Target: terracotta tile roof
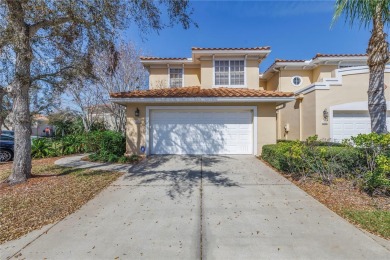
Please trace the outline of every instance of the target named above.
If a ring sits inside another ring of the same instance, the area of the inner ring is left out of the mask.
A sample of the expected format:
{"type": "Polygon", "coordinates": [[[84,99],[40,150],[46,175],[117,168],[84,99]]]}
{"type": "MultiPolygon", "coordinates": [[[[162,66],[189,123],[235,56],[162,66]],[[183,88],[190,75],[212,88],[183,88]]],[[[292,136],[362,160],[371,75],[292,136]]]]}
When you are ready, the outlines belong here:
{"type": "Polygon", "coordinates": [[[143,56],[139,58],[142,60],[187,60],[187,58],[173,57],[147,57],[143,56]]]}
{"type": "Polygon", "coordinates": [[[325,54],[317,53],[315,57],[312,58],[314,59],[320,57],[364,57],[368,55],[366,54],[325,54]]]}
{"type": "Polygon", "coordinates": [[[192,47],[192,50],[269,50],[271,49],[270,46],[265,46],[261,47],[257,47],[243,48],[208,48],[196,47],[192,47]]]}
{"type": "Polygon", "coordinates": [[[112,93],[109,95],[113,98],[150,98],[161,97],[159,98],[181,97],[185,98],[186,97],[291,97],[295,94],[291,92],[284,92],[270,91],[250,89],[238,88],[229,88],[223,87],[217,88],[203,89],[197,85],[192,87],[170,88],[159,89],[145,90],[138,90],[130,92],[126,92],[112,93]]]}

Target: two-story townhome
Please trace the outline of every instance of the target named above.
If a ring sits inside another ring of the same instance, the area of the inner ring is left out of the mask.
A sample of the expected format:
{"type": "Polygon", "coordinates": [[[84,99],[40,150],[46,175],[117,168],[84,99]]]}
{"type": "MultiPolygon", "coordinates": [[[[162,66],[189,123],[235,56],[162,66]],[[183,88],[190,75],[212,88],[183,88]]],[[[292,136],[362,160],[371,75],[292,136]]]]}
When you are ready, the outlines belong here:
{"type": "Polygon", "coordinates": [[[149,89],[123,93],[111,93],[112,101],[127,106],[127,154],[252,154],[257,155],[261,153],[261,149],[264,144],[275,143],[277,138],[277,117],[276,108],[296,99],[291,91],[280,91],[276,88],[272,89],[261,89],[259,78],[259,64],[270,52],[270,47],[256,47],[252,48],[192,48],[191,58],[170,58],[144,57],[140,60],[149,72],[149,89]]]}
{"type": "MultiPolygon", "coordinates": [[[[294,92],[296,98],[294,102],[283,104],[277,108],[277,117],[278,139],[299,140],[304,140],[308,137],[317,134],[320,139],[338,141],[362,133],[370,133],[371,129],[368,108],[367,96],[369,77],[369,73],[367,65],[367,56],[363,54],[350,54],[334,55],[318,54],[310,60],[276,60],[260,77],[260,88],[269,91],[294,92]]],[[[385,73],[385,100],[390,101],[390,89],[386,86],[390,86],[390,67],[387,67],[385,73]]],[[[387,125],[390,130],[390,113],[388,109],[387,125]]],[[[390,102],[387,102],[387,109],[390,108],[390,102]]]]}

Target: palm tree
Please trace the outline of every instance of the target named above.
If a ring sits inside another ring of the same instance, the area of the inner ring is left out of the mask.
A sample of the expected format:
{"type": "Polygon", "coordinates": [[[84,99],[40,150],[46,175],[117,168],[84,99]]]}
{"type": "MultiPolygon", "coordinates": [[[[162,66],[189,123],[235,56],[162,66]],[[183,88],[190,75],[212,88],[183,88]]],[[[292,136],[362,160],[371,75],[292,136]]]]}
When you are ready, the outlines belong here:
{"type": "Polygon", "coordinates": [[[347,22],[349,20],[351,26],[356,22],[365,27],[369,27],[372,24],[371,36],[368,45],[367,51],[368,57],[367,64],[369,68],[368,105],[368,108],[371,119],[371,131],[377,133],[387,133],[386,120],[386,112],[387,110],[384,92],[384,75],[385,67],[390,58],[388,48],[387,35],[384,31],[384,27],[390,22],[390,0],[336,0],[336,4],[335,13],[333,18],[333,22],[338,19],[340,15],[344,14],[347,22]]]}

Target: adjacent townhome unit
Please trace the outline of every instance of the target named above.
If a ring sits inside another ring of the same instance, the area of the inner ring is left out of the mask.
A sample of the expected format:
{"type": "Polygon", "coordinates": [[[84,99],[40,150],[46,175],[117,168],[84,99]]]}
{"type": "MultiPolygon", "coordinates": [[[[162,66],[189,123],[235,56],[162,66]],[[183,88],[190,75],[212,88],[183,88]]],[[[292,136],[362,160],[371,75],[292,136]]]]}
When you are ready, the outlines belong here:
{"type": "MultiPolygon", "coordinates": [[[[368,108],[367,95],[369,79],[369,73],[367,64],[367,56],[363,54],[351,54],[333,55],[317,54],[314,58],[307,60],[276,60],[264,73],[260,75],[259,82],[261,89],[268,91],[294,92],[296,101],[280,105],[277,109],[277,117],[278,139],[299,140],[304,140],[308,137],[317,134],[320,139],[338,141],[355,136],[360,133],[369,133],[371,129],[368,108]]],[[[390,101],[390,65],[385,72],[385,100],[390,101]]],[[[390,113],[387,109],[388,115],[387,123],[390,130],[390,113]]],[[[390,102],[386,102],[389,110],[390,102]]]]}
{"type": "Polygon", "coordinates": [[[275,143],[277,139],[277,117],[276,109],[291,101],[296,100],[292,90],[282,91],[277,88],[271,89],[260,89],[259,82],[259,65],[270,52],[270,47],[256,47],[252,48],[192,48],[192,58],[170,58],[144,57],[140,60],[150,73],[149,89],[123,93],[111,93],[112,101],[127,106],[127,123],[126,127],[127,147],[127,154],[260,154],[263,145],[275,143]]]}

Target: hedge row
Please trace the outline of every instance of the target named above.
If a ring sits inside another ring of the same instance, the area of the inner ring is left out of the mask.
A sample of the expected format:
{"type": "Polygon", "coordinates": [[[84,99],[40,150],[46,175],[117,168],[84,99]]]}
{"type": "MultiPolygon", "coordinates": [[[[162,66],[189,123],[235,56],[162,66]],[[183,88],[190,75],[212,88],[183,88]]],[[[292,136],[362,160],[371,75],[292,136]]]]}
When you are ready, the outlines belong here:
{"type": "Polygon", "coordinates": [[[134,157],[130,159],[124,157],[126,149],[126,143],[124,135],[118,132],[110,131],[97,131],[76,135],[68,135],[61,138],[50,139],[48,138],[42,138],[34,139],[32,145],[32,158],[39,158],[59,156],[81,153],[92,153],[89,158],[94,161],[118,162],[135,161],[134,157]]]}
{"type": "Polygon", "coordinates": [[[262,158],[274,167],[280,171],[297,175],[300,177],[306,177],[312,175],[320,178],[327,183],[331,183],[335,177],[351,177],[357,179],[362,185],[364,189],[371,193],[378,191],[390,195],[390,134],[379,134],[373,133],[369,134],[362,134],[345,141],[341,144],[317,141],[317,136],[310,137],[305,141],[280,141],[274,145],[263,145],[262,158]]]}
{"type": "Polygon", "coordinates": [[[262,158],[274,167],[282,172],[304,174],[316,173],[326,171],[332,174],[336,177],[359,174],[365,166],[365,160],[363,155],[359,150],[349,146],[340,147],[336,146],[314,145],[307,145],[303,143],[300,144],[292,142],[282,142],[275,145],[267,145],[263,146],[262,154],[262,158]]]}

